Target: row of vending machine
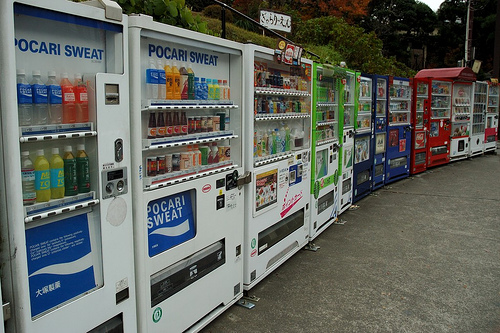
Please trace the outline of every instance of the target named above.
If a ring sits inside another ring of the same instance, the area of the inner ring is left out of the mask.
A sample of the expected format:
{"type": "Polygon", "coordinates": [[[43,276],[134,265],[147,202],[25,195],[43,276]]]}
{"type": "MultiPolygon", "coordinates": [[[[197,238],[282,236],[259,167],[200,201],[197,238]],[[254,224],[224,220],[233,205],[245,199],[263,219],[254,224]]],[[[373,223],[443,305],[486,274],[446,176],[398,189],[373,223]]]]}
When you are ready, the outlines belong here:
{"type": "Polygon", "coordinates": [[[0,2],[0,76],[1,174],[0,205],[2,324],[0,332],[198,332],[298,251],[309,244],[355,202],[384,185],[446,162],[495,150],[498,124],[498,85],[477,81],[469,68],[423,70],[411,79],[366,74],[301,58],[299,49],[290,44],[276,50],[250,44],[242,44],[159,23],[144,15],[125,16],[113,1],[78,3],[48,0],[9,0],[0,2]],[[40,80],[55,90],[54,72],[58,82],[67,77],[81,77],[86,89],[61,83],[59,98],[40,100],[44,87],[40,80]],[[66,187],[73,178],[85,177],[86,191],[66,187]],[[68,112],[80,112],[88,107],[88,117],[78,121],[63,116],[68,112]],[[63,166],[54,162],[64,146],[63,166]],[[58,187],[57,196],[47,196],[47,190],[58,187]],[[30,87],[31,73],[38,78],[30,87]],[[28,95],[39,96],[31,104],[28,95]],[[75,159],[70,150],[79,147],[75,159]],[[63,117],[55,116],[62,109],[63,117]]]}

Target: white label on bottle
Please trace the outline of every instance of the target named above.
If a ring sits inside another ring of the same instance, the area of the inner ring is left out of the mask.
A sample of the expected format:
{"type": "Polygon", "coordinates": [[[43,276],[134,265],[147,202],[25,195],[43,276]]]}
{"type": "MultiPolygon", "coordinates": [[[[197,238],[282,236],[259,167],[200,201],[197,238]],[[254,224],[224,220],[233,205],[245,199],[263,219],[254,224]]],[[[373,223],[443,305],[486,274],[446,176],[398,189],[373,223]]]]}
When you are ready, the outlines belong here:
{"type": "Polygon", "coordinates": [[[75,96],[73,92],[69,93],[64,93],[64,102],[75,102],[75,96]]]}
{"type": "Polygon", "coordinates": [[[87,102],[88,100],[88,95],[85,91],[85,93],[80,93],[80,102],[87,102]]]}
{"type": "Polygon", "coordinates": [[[26,170],[22,170],[22,180],[23,182],[28,181],[35,181],[35,173],[34,169],[28,169],[26,170]]]}

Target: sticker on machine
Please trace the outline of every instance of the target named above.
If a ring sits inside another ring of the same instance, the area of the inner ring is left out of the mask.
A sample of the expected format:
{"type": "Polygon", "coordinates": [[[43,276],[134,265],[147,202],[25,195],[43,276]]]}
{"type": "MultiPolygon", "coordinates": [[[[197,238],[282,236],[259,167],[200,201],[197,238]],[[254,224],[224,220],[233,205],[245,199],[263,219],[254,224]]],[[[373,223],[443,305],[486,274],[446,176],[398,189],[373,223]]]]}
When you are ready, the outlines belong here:
{"type": "Polygon", "coordinates": [[[93,256],[90,238],[89,223],[87,213],[32,228],[26,230],[26,242],[29,290],[31,310],[31,316],[35,317],[61,304],[90,291],[100,284],[96,279],[93,256]]]}
{"type": "Polygon", "coordinates": [[[237,197],[236,193],[232,193],[228,195],[226,201],[226,210],[229,211],[235,209],[237,206],[237,197]]]}
{"type": "Polygon", "coordinates": [[[399,140],[399,152],[404,152],[406,149],[406,139],[403,139],[399,140]]]}
{"type": "Polygon", "coordinates": [[[191,191],[187,191],[151,201],[147,204],[147,220],[149,256],[152,257],[188,240],[192,239],[196,235],[194,215],[191,195],[191,191]]]}

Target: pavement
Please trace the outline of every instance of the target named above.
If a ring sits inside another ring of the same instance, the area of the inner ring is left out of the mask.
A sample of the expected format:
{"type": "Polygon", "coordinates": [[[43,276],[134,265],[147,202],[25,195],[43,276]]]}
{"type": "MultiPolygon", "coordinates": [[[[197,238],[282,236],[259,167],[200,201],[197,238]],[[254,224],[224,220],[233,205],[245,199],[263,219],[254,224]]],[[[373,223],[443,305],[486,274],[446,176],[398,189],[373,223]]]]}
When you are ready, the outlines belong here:
{"type": "Polygon", "coordinates": [[[203,329],[202,333],[249,332],[351,332],[500,333],[500,155],[487,154],[433,168],[425,172],[388,185],[359,201],[359,209],[345,212],[339,217],[347,223],[343,225],[332,225],[315,239],[314,243],[321,247],[317,252],[301,250],[247,293],[260,298],[251,310],[235,304],[203,329]]]}

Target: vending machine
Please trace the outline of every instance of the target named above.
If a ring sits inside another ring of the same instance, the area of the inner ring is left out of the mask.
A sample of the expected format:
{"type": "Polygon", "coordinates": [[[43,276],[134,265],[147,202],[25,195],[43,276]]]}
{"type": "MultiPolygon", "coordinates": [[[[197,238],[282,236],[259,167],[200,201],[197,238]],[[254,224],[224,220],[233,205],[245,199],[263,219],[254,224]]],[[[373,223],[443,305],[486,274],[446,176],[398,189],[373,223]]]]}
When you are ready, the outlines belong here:
{"type": "Polygon", "coordinates": [[[9,303],[11,318],[5,322],[7,332],[137,332],[136,322],[132,204],[131,190],[129,186],[130,166],[128,45],[127,20],[115,2],[101,1],[105,8],[66,1],[23,0],[19,1],[2,1],[0,5],[1,20],[0,91],[1,126],[2,182],[7,190],[1,207],[2,259],[2,298],[9,303]]]}
{"type": "Polygon", "coordinates": [[[487,104],[488,87],[488,83],[478,81],[473,83],[473,89],[474,93],[473,97],[472,114],[470,118],[470,125],[469,157],[483,154],[485,150],[485,128],[487,104]]]}
{"type": "Polygon", "coordinates": [[[373,161],[373,156],[371,152],[372,128],[372,80],[369,76],[359,75],[359,97],[358,106],[355,110],[355,125],[354,148],[353,184],[352,198],[353,203],[358,201],[367,195],[371,192],[371,181],[373,161]]]}
{"type": "Polygon", "coordinates": [[[385,161],[387,129],[387,105],[388,77],[386,76],[374,75],[365,75],[372,79],[372,121],[373,125],[371,141],[371,152],[373,159],[371,181],[371,190],[373,191],[381,187],[385,184],[385,161]]]}
{"type": "MultiPolygon", "coordinates": [[[[469,144],[470,140],[469,135],[469,127],[471,120],[473,93],[471,82],[458,82],[453,82],[452,95],[451,135],[450,150],[450,162],[466,158],[469,156],[469,144]]],[[[482,145],[482,138],[484,134],[483,132],[480,140],[482,145]]],[[[478,121],[477,118],[472,121],[478,121]]]]}
{"type": "Polygon", "coordinates": [[[339,196],[338,186],[339,177],[338,173],[339,161],[339,103],[340,95],[339,90],[340,80],[345,77],[345,70],[338,67],[313,63],[312,116],[311,172],[311,219],[309,237],[311,241],[337,219],[339,196]]]}
{"type": "Polygon", "coordinates": [[[198,331],[238,300],[243,294],[243,242],[244,192],[242,188],[243,158],[246,148],[243,144],[242,93],[242,77],[243,57],[241,44],[156,22],[149,16],[140,15],[129,17],[130,92],[132,152],[131,182],[134,190],[134,225],[137,292],[138,332],[171,332],[198,331]]]}
{"type": "Polygon", "coordinates": [[[244,253],[244,289],[249,290],[278,267],[306,244],[309,237],[311,168],[310,164],[311,92],[312,61],[300,58],[300,50],[291,45],[287,44],[284,52],[254,45],[246,44],[244,52],[244,88],[249,93],[245,95],[245,137],[250,143],[253,138],[253,150],[245,150],[245,162],[248,170],[251,174],[252,184],[245,188],[245,237],[243,249],[244,253]]]}
{"type": "Polygon", "coordinates": [[[358,80],[359,74],[352,70],[346,70],[346,78],[341,81],[341,89],[343,93],[341,97],[342,102],[340,108],[340,123],[341,129],[339,129],[340,141],[341,146],[339,162],[339,181],[341,189],[339,197],[339,215],[352,206],[353,167],[354,134],[355,130],[354,126],[355,112],[358,105],[359,91],[359,84],[358,80]]]}
{"type": "Polygon", "coordinates": [[[427,169],[427,143],[429,119],[429,87],[428,82],[415,79],[414,84],[411,114],[411,121],[413,129],[412,133],[411,150],[411,157],[410,174],[412,175],[423,172],[427,169]]]}
{"type": "Polygon", "coordinates": [[[386,175],[385,180],[386,184],[408,177],[410,169],[410,150],[411,134],[410,113],[412,88],[409,79],[403,78],[389,77],[389,84],[388,109],[387,117],[388,121],[387,128],[387,146],[385,166],[386,175]]]}
{"type": "Polygon", "coordinates": [[[486,116],[485,129],[485,152],[495,152],[496,150],[498,134],[498,128],[499,106],[499,87],[497,83],[488,82],[487,110],[486,116]]]}
{"type": "MultiPolygon", "coordinates": [[[[426,69],[419,71],[414,78],[414,86],[420,82],[427,85],[427,89],[429,93],[427,101],[430,101],[430,109],[428,119],[427,151],[427,168],[448,163],[450,160],[450,144],[452,132],[451,125],[452,95],[452,85],[453,81],[468,82],[475,81],[475,74],[470,68],[464,67],[458,67],[454,68],[448,68],[426,69]]],[[[426,120],[424,117],[424,124],[426,120]]]]}

